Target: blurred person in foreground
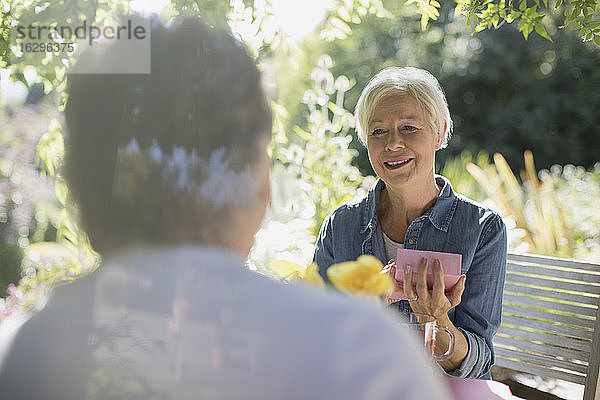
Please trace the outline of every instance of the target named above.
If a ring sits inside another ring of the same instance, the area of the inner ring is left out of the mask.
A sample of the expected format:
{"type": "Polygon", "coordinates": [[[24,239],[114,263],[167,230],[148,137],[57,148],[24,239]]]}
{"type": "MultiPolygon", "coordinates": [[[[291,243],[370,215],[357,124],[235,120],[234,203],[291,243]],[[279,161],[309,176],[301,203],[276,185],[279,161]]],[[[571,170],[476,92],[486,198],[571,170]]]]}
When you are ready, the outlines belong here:
{"type": "MultiPolygon", "coordinates": [[[[355,259],[363,254],[375,255],[393,275],[397,266],[403,270],[403,284],[397,287],[408,299],[397,302],[391,307],[430,315],[452,330],[456,339],[453,356],[439,363],[448,374],[459,377],[490,379],[490,369],[494,361],[492,338],[500,326],[501,313],[506,264],[507,241],[505,224],[497,213],[456,193],[447,179],[435,173],[435,153],[447,145],[451,134],[452,122],[443,90],[434,76],[423,69],[391,67],[383,70],[373,77],[363,90],[356,106],[357,133],[367,149],[370,161],[378,179],[364,199],[341,206],[330,214],[323,223],[316,244],[314,259],[325,278],[327,268],[333,264],[355,259]],[[437,260],[433,264],[434,289],[429,289],[426,282],[427,260],[422,260],[420,265],[397,265],[393,262],[399,248],[462,254],[461,277],[453,290],[445,291],[441,262],[437,260]],[[418,267],[418,279],[411,284],[413,273],[418,267]]],[[[448,335],[440,335],[436,344],[436,353],[444,354],[448,347],[448,335]]]]}
{"type": "MultiPolygon", "coordinates": [[[[271,137],[271,114],[256,66],[242,44],[227,33],[207,26],[198,19],[180,18],[163,27],[153,21],[151,63],[151,75],[70,74],[68,88],[66,154],[64,173],[93,247],[103,256],[102,265],[93,273],[53,290],[45,307],[20,326],[14,320],[2,325],[1,343],[9,344],[0,373],[0,398],[13,399],[318,399],[445,399],[445,395],[414,340],[390,316],[367,303],[271,280],[244,267],[269,199],[269,160],[266,149],[271,137]]],[[[109,46],[105,51],[87,54],[80,62],[106,63],[115,55],[109,46]]]]}

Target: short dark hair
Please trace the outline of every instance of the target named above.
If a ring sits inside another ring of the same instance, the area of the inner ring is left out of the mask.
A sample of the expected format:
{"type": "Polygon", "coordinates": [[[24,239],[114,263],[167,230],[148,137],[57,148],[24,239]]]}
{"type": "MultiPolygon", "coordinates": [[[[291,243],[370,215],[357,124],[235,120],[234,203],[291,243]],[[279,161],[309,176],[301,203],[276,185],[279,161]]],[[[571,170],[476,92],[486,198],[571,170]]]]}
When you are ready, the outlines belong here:
{"type": "MultiPolygon", "coordinates": [[[[64,174],[73,198],[78,205],[82,226],[89,236],[93,247],[101,252],[136,243],[157,244],[216,241],[226,233],[232,203],[227,201],[213,201],[195,191],[177,189],[177,181],[182,179],[198,184],[207,179],[209,163],[227,167],[229,174],[222,174],[224,180],[255,165],[260,155],[257,147],[261,138],[268,139],[271,134],[271,110],[262,87],[259,71],[244,45],[228,32],[208,26],[198,18],[186,17],[174,19],[167,26],[151,21],[151,74],[71,74],[68,78],[68,99],[65,111],[66,129],[64,174]],[[193,170],[178,175],[149,155],[152,149],[160,154],[172,154],[171,163],[177,154],[185,153],[194,159],[193,170]]],[[[110,59],[111,46],[104,50],[110,59]]]]}

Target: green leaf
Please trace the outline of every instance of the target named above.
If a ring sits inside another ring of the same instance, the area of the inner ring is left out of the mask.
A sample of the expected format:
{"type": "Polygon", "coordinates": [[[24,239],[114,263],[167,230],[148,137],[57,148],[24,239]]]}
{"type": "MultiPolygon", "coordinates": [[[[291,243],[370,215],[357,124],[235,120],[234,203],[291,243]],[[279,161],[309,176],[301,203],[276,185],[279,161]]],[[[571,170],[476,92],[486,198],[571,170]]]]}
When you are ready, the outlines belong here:
{"type": "Polygon", "coordinates": [[[528,39],[529,34],[533,31],[533,29],[532,25],[528,24],[528,26],[527,24],[523,33],[526,40],[527,39],[528,39]]]}
{"type": "Polygon", "coordinates": [[[339,115],[343,115],[345,111],[345,109],[344,108],[339,106],[335,103],[331,101],[329,101],[327,105],[328,109],[334,113],[335,114],[339,115]]]}
{"type": "Polygon", "coordinates": [[[519,8],[520,11],[525,11],[527,8],[527,4],[526,0],[521,0],[519,8]]]}
{"type": "Polygon", "coordinates": [[[64,206],[67,204],[68,190],[67,186],[64,180],[60,179],[56,179],[55,184],[55,191],[57,198],[62,205],[64,206]]]}
{"type": "Polygon", "coordinates": [[[346,8],[340,6],[338,9],[338,14],[344,21],[349,22],[352,20],[351,16],[346,8]]]}
{"type": "Polygon", "coordinates": [[[437,8],[429,6],[428,5],[424,12],[430,18],[436,20],[439,15],[439,11],[437,8]]]}
{"type": "Polygon", "coordinates": [[[600,35],[594,35],[593,41],[599,46],[600,46],[600,35]]]}
{"type": "Polygon", "coordinates": [[[569,14],[566,19],[567,21],[571,21],[575,19],[580,13],[580,11],[578,8],[573,8],[569,14]]]}
{"type": "Polygon", "coordinates": [[[542,24],[538,23],[535,26],[535,31],[541,36],[552,42],[553,41],[547,32],[545,27],[542,24]]]}
{"type": "Polygon", "coordinates": [[[493,16],[492,21],[494,27],[496,28],[498,27],[499,19],[500,18],[498,14],[497,14],[493,16]]]}
{"type": "Polygon", "coordinates": [[[303,129],[296,125],[293,129],[300,137],[307,141],[311,142],[315,142],[317,141],[310,133],[303,130],[303,129]]]}
{"type": "Polygon", "coordinates": [[[329,19],[332,26],[338,29],[342,32],[347,35],[350,35],[352,32],[350,26],[340,19],[336,17],[333,17],[329,19]]]}
{"type": "Polygon", "coordinates": [[[532,25],[526,20],[522,19],[519,22],[518,27],[519,31],[521,31],[525,39],[527,39],[530,33],[531,33],[533,29],[532,25]]]}
{"type": "Polygon", "coordinates": [[[429,16],[425,15],[422,15],[421,20],[421,27],[422,31],[425,31],[427,27],[429,19],[429,16]]]}

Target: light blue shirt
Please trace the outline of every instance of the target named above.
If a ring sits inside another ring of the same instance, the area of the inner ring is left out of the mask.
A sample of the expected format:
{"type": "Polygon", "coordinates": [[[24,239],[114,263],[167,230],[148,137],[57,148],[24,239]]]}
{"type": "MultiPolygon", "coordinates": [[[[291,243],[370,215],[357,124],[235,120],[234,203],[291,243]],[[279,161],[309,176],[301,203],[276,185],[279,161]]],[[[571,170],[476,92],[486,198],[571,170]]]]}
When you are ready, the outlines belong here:
{"type": "Polygon", "coordinates": [[[281,400],[329,399],[410,400],[449,399],[444,383],[435,375],[410,332],[387,313],[367,302],[294,284],[287,285],[246,269],[240,256],[222,248],[198,246],[132,248],[104,258],[102,265],[92,274],[55,289],[45,307],[17,329],[0,323],[0,343],[12,343],[0,371],[0,398],[64,400],[79,399],[144,399],[281,400]]]}
{"type": "MultiPolygon", "coordinates": [[[[462,254],[462,273],[467,275],[465,290],[460,304],[448,312],[449,318],[467,339],[469,347],[468,353],[459,368],[448,373],[452,376],[474,378],[490,378],[490,369],[494,362],[493,338],[501,323],[502,298],[505,280],[507,245],[506,227],[500,216],[495,212],[455,193],[449,181],[443,177],[436,174],[436,183],[442,188],[434,206],[412,222],[407,230],[404,242],[405,249],[415,249],[462,254]]],[[[387,263],[382,232],[377,215],[377,207],[380,193],[386,184],[378,179],[366,197],[357,202],[344,204],[327,216],[322,225],[316,244],[314,259],[322,276],[326,278],[326,270],[332,264],[357,259],[360,255],[369,254],[376,256],[383,264],[387,263]]],[[[401,309],[410,309],[407,300],[395,304],[401,309]]]]}

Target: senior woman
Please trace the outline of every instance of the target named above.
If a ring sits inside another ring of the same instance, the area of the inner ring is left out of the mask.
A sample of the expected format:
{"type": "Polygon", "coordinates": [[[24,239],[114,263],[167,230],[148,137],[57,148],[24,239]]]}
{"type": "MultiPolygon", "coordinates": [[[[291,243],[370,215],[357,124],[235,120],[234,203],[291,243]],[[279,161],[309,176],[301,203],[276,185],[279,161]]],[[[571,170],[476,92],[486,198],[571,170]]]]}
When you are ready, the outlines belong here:
{"type": "MultiPolygon", "coordinates": [[[[381,71],[365,86],[356,106],[357,133],[367,148],[370,161],[378,179],[365,198],[339,207],[325,219],[316,242],[314,258],[323,276],[330,265],[354,259],[363,254],[372,254],[384,263],[394,258],[398,248],[455,253],[462,255],[461,277],[452,291],[445,291],[442,267],[437,259],[433,264],[434,280],[433,289],[428,289],[426,282],[426,261],[417,266],[397,265],[404,271],[404,283],[398,287],[409,300],[397,303],[398,308],[434,316],[439,324],[448,326],[455,334],[456,344],[453,356],[439,364],[452,376],[490,379],[490,369],[494,361],[492,339],[500,324],[502,295],[505,276],[507,244],[505,225],[498,214],[456,193],[447,179],[434,173],[435,153],[447,145],[452,130],[452,121],[443,91],[436,78],[423,69],[390,67],[381,71]],[[415,287],[411,284],[413,268],[418,268],[419,274],[415,287]]],[[[439,335],[435,352],[444,352],[448,346],[447,335],[439,335]]],[[[393,272],[396,265],[386,267],[393,272]]]]}

